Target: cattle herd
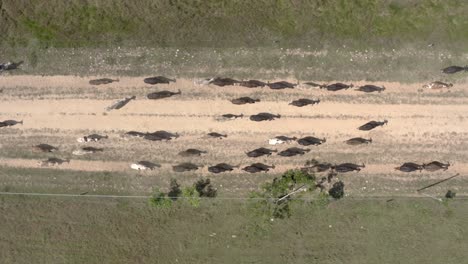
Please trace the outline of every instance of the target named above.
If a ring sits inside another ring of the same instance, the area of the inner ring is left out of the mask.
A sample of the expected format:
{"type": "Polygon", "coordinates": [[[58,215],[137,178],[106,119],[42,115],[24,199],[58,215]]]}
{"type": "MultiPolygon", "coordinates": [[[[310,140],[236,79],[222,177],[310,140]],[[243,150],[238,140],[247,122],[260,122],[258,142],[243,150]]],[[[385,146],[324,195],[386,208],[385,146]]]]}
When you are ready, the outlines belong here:
{"type": "MultiPolygon", "coordinates": [[[[273,82],[266,82],[255,80],[241,81],[229,78],[221,78],[218,77],[196,81],[196,85],[241,86],[250,88],[267,87],[274,90],[287,89],[294,89],[298,84],[285,81],[273,82]]],[[[354,171],[358,172],[366,166],[350,163],[335,164],[323,163],[313,160],[301,169],[310,172],[319,172],[330,171],[328,180],[336,173],[342,173],[354,171]]],[[[277,155],[283,157],[292,157],[298,155],[303,155],[310,152],[311,148],[291,147],[281,151],[262,147],[245,151],[246,156],[253,159],[263,156],[277,155]]],[[[256,162],[242,168],[238,165],[232,165],[225,163],[221,163],[208,167],[208,171],[212,173],[220,173],[232,171],[237,168],[249,173],[267,172],[276,166],[256,162]]],[[[134,138],[138,140],[159,141],[167,141],[179,138],[179,134],[161,130],[153,132],[130,131],[121,136],[126,139],[134,138]]],[[[326,139],[309,136],[300,138],[282,135],[267,140],[269,145],[290,144],[294,142],[305,147],[321,145],[326,143],[326,139]]],[[[394,169],[404,172],[447,170],[450,164],[436,161],[423,164],[417,164],[409,161],[394,169]]],[[[336,83],[328,84],[319,84],[305,81],[304,85],[311,87],[316,87],[334,92],[340,90],[354,88],[353,84],[336,83]]],[[[176,92],[166,91],[153,92],[147,95],[148,100],[159,100],[183,94],[180,89],[176,92]]],[[[256,122],[270,121],[281,118],[282,115],[263,112],[249,116],[250,120],[256,122]]],[[[137,170],[153,170],[161,167],[161,165],[148,161],[138,161],[131,164],[130,168],[137,170]]],[[[201,166],[189,162],[185,162],[172,166],[172,170],[177,172],[197,171],[201,166]]],[[[160,76],[144,78],[143,82],[150,85],[161,84],[168,84],[177,80],[160,76]]],[[[300,98],[292,101],[289,105],[299,107],[319,104],[321,100],[308,98],[300,98]]],[[[356,128],[358,130],[369,131],[387,124],[387,120],[378,121],[372,120],[356,128]]],[[[108,139],[108,135],[90,134],[76,139],[81,143],[95,142],[108,139]]],[[[380,93],[385,91],[385,86],[380,87],[373,85],[364,85],[356,88],[356,91],[367,93],[380,93]]],[[[121,109],[131,101],[136,99],[135,95],[117,101],[105,109],[108,111],[121,109]]],[[[198,157],[207,153],[208,151],[189,148],[177,154],[183,157],[198,157]]],[[[353,146],[373,143],[371,138],[355,137],[347,140],[343,143],[353,146]]],[[[261,99],[246,97],[230,99],[231,104],[241,105],[258,103],[261,99]]],[[[86,146],[72,152],[73,155],[85,155],[104,151],[104,149],[86,146]]],[[[40,166],[47,166],[60,165],[71,161],[54,157],[40,162],[40,166]]],[[[44,143],[33,146],[34,150],[42,152],[56,152],[58,148],[44,143]]],[[[422,86],[426,88],[433,89],[449,88],[453,85],[437,81],[422,86]]],[[[120,81],[116,79],[102,78],[88,81],[92,85],[103,85],[120,81]]],[[[468,71],[468,67],[452,66],[442,69],[442,73],[451,74],[461,71],[468,71]]],[[[0,64],[0,71],[15,69],[23,62],[0,64]]],[[[5,120],[0,123],[0,127],[6,127],[23,124],[23,121],[5,120]]],[[[220,139],[228,137],[228,135],[215,132],[206,133],[205,138],[220,139]]],[[[222,118],[229,119],[243,118],[244,114],[233,114],[229,113],[222,115],[222,118]]]]}

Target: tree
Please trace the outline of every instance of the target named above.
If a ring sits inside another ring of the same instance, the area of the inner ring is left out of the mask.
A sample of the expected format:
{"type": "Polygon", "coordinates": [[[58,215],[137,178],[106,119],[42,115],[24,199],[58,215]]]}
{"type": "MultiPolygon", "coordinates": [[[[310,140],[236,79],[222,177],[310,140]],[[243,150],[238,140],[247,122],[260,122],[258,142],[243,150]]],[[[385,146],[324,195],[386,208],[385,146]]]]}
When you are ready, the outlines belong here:
{"type": "Polygon", "coordinates": [[[253,192],[251,195],[251,207],[258,216],[262,216],[267,219],[274,218],[286,218],[291,216],[292,204],[304,202],[299,198],[303,198],[307,193],[306,191],[313,191],[316,187],[315,176],[300,170],[289,170],[280,177],[275,179],[270,183],[266,183],[262,188],[262,192],[253,192]]]}

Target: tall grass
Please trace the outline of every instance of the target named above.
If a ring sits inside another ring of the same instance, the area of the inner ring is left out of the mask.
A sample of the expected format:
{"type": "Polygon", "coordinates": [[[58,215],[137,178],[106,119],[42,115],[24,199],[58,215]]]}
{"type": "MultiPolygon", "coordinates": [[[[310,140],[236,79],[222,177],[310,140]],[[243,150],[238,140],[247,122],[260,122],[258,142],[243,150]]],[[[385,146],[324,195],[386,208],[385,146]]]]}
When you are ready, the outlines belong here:
{"type": "Polygon", "coordinates": [[[25,1],[4,0],[1,5],[3,21],[0,25],[1,41],[3,45],[30,45],[35,42],[44,47],[77,47],[127,45],[196,47],[201,46],[233,47],[246,46],[271,46],[279,44],[290,46],[312,46],[320,48],[324,45],[345,44],[361,47],[371,43],[376,46],[402,45],[420,41],[433,41],[444,40],[445,45],[459,45],[468,39],[468,20],[466,14],[468,10],[468,2],[463,0],[356,0],[352,1],[342,0],[317,1],[297,0],[262,0],[256,1],[240,0],[236,1],[224,0],[166,0],[118,1],[106,0],[92,1],[88,0],[80,1],[41,0],[25,1]]]}

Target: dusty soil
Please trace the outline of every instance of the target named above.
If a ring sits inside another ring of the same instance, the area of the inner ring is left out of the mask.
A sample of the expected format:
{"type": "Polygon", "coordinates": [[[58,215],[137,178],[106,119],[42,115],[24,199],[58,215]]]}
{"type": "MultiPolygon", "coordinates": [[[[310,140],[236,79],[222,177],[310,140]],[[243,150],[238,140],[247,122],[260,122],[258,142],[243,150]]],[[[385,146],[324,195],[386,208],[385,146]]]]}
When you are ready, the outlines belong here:
{"type": "MultiPolygon", "coordinates": [[[[91,171],[131,171],[129,163],[140,160],[150,160],[161,164],[162,168],[151,174],[167,178],[173,164],[189,161],[205,166],[197,174],[208,175],[207,166],[222,162],[244,166],[257,161],[277,165],[270,173],[280,173],[286,169],[299,167],[312,158],[333,163],[346,162],[364,163],[367,167],[359,173],[350,173],[348,177],[379,177],[385,180],[399,182],[442,178],[455,173],[467,174],[468,140],[468,84],[457,84],[448,90],[422,90],[422,84],[402,85],[398,83],[372,83],[387,88],[383,93],[365,94],[352,89],[335,92],[326,91],[301,85],[297,88],[276,91],[265,88],[224,87],[195,85],[194,80],[180,79],[174,84],[153,86],[143,83],[143,78],[117,77],[121,81],[107,85],[91,86],[87,82],[94,77],[56,76],[10,76],[0,78],[1,99],[0,110],[0,121],[8,119],[24,120],[24,124],[8,128],[0,128],[0,165],[20,167],[38,167],[38,161],[53,156],[73,159],[69,164],[59,165],[61,169],[91,171]],[[310,146],[311,151],[305,155],[287,158],[274,155],[263,158],[246,158],[245,152],[261,146],[281,150],[298,144],[268,146],[267,139],[279,135],[300,137],[309,135],[328,139],[322,146],[310,146]],[[406,174],[394,170],[395,166],[407,162],[425,163],[435,160],[452,163],[450,170],[443,172],[406,174]],[[120,136],[129,130],[144,131],[165,130],[178,133],[182,137],[169,142],[150,142],[139,139],[126,140],[120,136]],[[165,90],[176,91],[182,90],[182,95],[160,100],[148,100],[145,96],[148,92],[165,90]],[[90,133],[108,134],[110,139],[97,143],[79,144],[75,139],[90,133]],[[85,145],[104,147],[104,152],[89,156],[74,156],[69,153],[85,145]],[[136,94],[137,98],[122,109],[106,112],[105,108],[117,99],[136,94]],[[248,116],[261,112],[281,113],[281,118],[273,121],[255,122],[249,120],[248,116]],[[54,154],[32,153],[31,145],[46,143],[59,146],[60,151],[54,154]],[[198,158],[184,158],[176,154],[189,147],[207,150],[208,154],[198,158]],[[300,98],[321,99],[321,104],[299,108],[287,104],[293,100],[300,98]],[[356,129],[361,125],[372,120],[380,121],[387,119],[389,124],[367,132],[356,129]],[[228,100],[247,95],[262,100],[258,103],[249,105],[234,105],[228,100]],[[373,138],[373,144],[362,146],[347,146],[344,141],[353,137],[373,138]],[[203,138],[205,134],[212,131],[228,134],[228,138],[221,140],[203,138]],[[244,114],[244,118],[233,120],[221,120],[220,116],[227,113],[244,114]]],[[[368,82],[353,82],[356,87],[368,82]]]]}

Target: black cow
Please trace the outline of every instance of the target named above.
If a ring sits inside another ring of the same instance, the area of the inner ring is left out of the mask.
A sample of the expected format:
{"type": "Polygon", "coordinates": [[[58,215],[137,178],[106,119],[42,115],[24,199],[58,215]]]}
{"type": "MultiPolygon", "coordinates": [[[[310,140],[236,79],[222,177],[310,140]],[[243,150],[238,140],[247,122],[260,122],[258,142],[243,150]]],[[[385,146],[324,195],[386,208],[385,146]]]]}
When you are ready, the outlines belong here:
{"type": "Polygon", "coordinates": [[[204,151],[196,149],[187,149],[187,150],[180,152],[179,153],[180,156],[188,157],[189,156],[201,156],[202,154],[206,154],[207,152],[208,151],[204,151]]]}
{"type": "Polygon", "coordinates": [[[355,137],[357,138],[352,138],[346,141],[345,140],[346,144],[350,145],[354,145],[367,144],[372,143],[372,138],[368,139],[367,139],[360,137],[355,137]]]}
{"type": "Polygon", "coordinates": [[[335,84],[325,85],[320,86],[320,88],[325,89],[329,91],[337,91],[345,89],[348,89],[354,87],[353,84],[349,84],[337,83],[333,83],[335,84]]]}
{"type": "Polygon", "coordinates": [[[321,139],[315,137],[309,136],[302,138],[297,141],[298,143],[299,144],[304,146],[315,145],[321,145],[321,144],[326,142],[326,140],[325,138],[321,139]]]}
{"type": "Polygon", "coordinates": [[[151,85],[160,84],[169,84],[171,82],[176,82],[176,80],[175,79],[171,79],[163,76],[155,76],[157,77],[152,77],[146,78],[144,79],[144,83],[151,84],[151,85]]]}
{"type": "Polygon", "coordinates": [[[180,136],[176,133],[172,133],[165,131],[155,131],[157,132],[149,133],[148,133],[144,135],[144,139],[155,141],[167,140],[168,141],[174,138],[178,138],[180,136]]]}
{"type": "Polygon", "coordinates": [[[451,66],[447,67],[443,69],[442,70],[443,73],[448,74],[452,74],[462,71],[468,71],[468,66],[463,67],[459,66],[451,66]]]}
{"type": "Polygon", "coordinates": [[[299,155],[303,155],[311,150],[309,149],[305,149],[294,147],[290,148],[289,148],[278,153],[279,156],[288,157],[299,155]]]}
{"type": "Polygon", "coordinates": [[[432,171],[430,172],[436,171],[441,169],[445,171],[446,170],[447,170],[450,165],[450,163],[447,163],[445,164],[438,161],[432,161],[432,162],[425,164],[422,165],[423,169],[427,170],[428,171],[432,171]]]}
{"type": "Polygon", "coordinates": [[[365,164],[359,165],[351,163],[343,163],[335,166],[334,165],[334,170],[337,172],[342,173],[354,171],[358,171],[358,172],[362,169],[360,168],[365,168],[365,164]]]}
{"type": "Polygon", "coordinates": [[[0,72],[8,70],[12,70],[17,69],[22,63],[23,65],[23,61],[19,61],[18,63],[10,62],[0,64],[0,72]]]}
{"type": "Polygon", "coordinates": [[[186,163],[181,163],[177,165],[173,166],[172,167],[173,171],[178,172],[183,172],[196,170],[200,167],[192,163],[188,163],[188,162],[186,163]]]}
{"type": "Polygon", "coordinates": [[[416,170],[422,171],[423,167],[424,166],[415,163],[409,162],[407,162],[398,167],[395,167],[396,170],[399,170],[403,172],[409,172],[418,171],[416,170]]]}
{"type": "Polygon", "coordinates": [[[255,80],[250,80],[248,81],[242,81],[238,83],[239,86],[248,87],[248,88],[263,87],[267,85],[267,83],[261,81],[255,80]]]}
{"type": "Polygon", "coordinates": [[[226,86],[234,85],[240,83],[240,81],[234,79],[228,78],[223,78],[217,77],[211,80],[210,80],[209,84],[213,84],[221,87],[226,86]]]}
{"type": "Polygon", "coordinates": [[[23,120],[19,121],[13,120],[7,120],[0,122],[0,127],[6,127],[13,126],[19,124],[23,124],[23,120]]]}
{"type": "Polygon", "coordinates": [[[360,130],[364,131],[368,131],[373,129],[379,126],[382,126],[388,123],[388,122],[389,121],[385,120],[381,122],[377,121],[371,121],[357,128],[360,130]]]}
{"type": "Polygon", "coordinates": [[[208,171],[212,173],[220,173],[228,171],[232,171],[235,168],[239,166],[234,166],[224,163],[223,163],[216,164],[218,165],[208,167],[208,171]]]}
{"type": "Polygon", "coordinates": [[[303,98],[297,100],[295,100],[288,104],[294,106],[301,107],[309,105],[312,105],[320,103],[320,100],[315,100],[303,98]]]}
{"type": "Polygon", "coordinates": [[[255,99],[248,97],[239,97],[241,98],[233,99],[231,101],[232,103],[238,105],[248,104],[252,104],[256,102],[260,102],[260,99],[255,99]]]}
{"type": "Polygon", "coordinates": [[[222,134],[215,132],[211,132],[207,134],[207,136],[215,138],[220,138],[218,139],[226,138],[227,136],[227,134],[222,134]]]}
{"type": "Polygon", "coordinates": [[[279,118],[282,116],[278,115],[280,114],[276,115],[269,113],[267,113],[263,112],[255,115],[251,115],[250,118],[251,121],[257,121],[255,122],[266,121],[270,121],[276,119],[274,118],[279,118]]]}
{"type": "Polygon", "coordinates": [[[248,152],[245,154],[249,157],[258,157],[266,155],[269,156],[274,152],[277,152],[277,150],[273,150],[261,147],[248,152]]]}
{"type": "Polygon", "coordinates": [[[383,86],[381,87],[373,85],[363,85],[365,86],[361,86],[355,90],[367,93],[375,92],[379,92],[379,93],[385,90],[385,87],[383,86]]]}
{"type": "Polygon", "coordinates": [[[286,81],[278,81],[280,82],[268,83],[267,82],[267,86],[271,89],[277,90],[282,89],[291,88],[291,89],[298,85],[296,84],[290,83],[286,81]]]}
{"type": "Polygon", "coordinates": [[[109,84],[114,82],[118,82],[119,81],[118,79],[102,78],[101,79],[97,79],[91,80],[89,82],[90,85],[102,85],[109,84]]]}
{"type": "Polygon", "coordinates": [[[176,95],[180,95],[181,94],[181,90],[179,88],[178,92],[165,91],[155,92],[148,94],[146,98],[154,100],[166,98],[176,95]]]}
{"type": "Polygon", "coordinates": [[[232,114],[223,114],[222,117],[227,119],[231,119],[231,120],[239,118],[243,118],[244,115],[242,114],[238,115],[232,114]]]}
{"type": "Polygon", "coordinates": [[[33,149],[38,151],[45,152],[54,152],[58,150],[58,148],[47,144],[39,144],[34,146],[33,145],[33,149]]]}
{"type": "Polygon", "coordinates": [[[268,172],[270,168],[273,169],[276,167],[274,165],[270,166],[266,165],[262,163],[254,163],[250,165],[243,168],[242,170],[243,170],[250,173],[264,172],[268,172]]]}
{"type": "Polygon", "coordinates": [[[53,157],[51,158],[50,158],[41,162],[40,163],[41,166],[49,166],[60,165],[64,163],[68,163],[71,161],[68,159],[66,160],[58,158],[53,157]]]}

